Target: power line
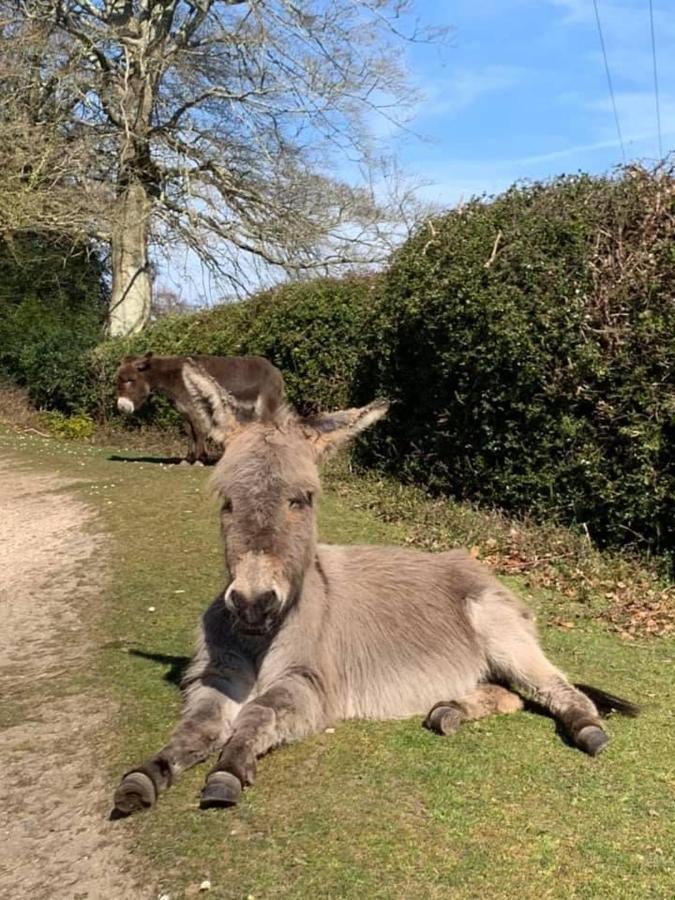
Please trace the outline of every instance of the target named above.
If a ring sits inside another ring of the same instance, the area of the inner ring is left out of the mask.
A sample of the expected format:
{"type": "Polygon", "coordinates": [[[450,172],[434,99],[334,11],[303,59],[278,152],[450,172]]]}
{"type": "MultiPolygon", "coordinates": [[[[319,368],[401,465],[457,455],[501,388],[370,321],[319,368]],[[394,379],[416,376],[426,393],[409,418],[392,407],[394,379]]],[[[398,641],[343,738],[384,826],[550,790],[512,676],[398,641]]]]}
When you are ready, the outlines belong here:
{"type": "Polygon", "coordinates": [[[593,0],[596,21],[601,48],[603,56],[609,91],[614,115],[617,133],[621,149],[623,163],[626,164],[626,157],[625,148],[620,125],[611,75],[606,50],[604,38],[600,19],[597,0],[593,0]]]}
{"type": "Polygon", "coordinates": [[[655,98],[657,127],[659,155],[659,159],[663,160],[662,133],[661,128],[660,103],[658,75],[656,53],[655,32],[654,25],[653,0],[649,0],[649,7],[653,69],[653,74],[655,98]]]}

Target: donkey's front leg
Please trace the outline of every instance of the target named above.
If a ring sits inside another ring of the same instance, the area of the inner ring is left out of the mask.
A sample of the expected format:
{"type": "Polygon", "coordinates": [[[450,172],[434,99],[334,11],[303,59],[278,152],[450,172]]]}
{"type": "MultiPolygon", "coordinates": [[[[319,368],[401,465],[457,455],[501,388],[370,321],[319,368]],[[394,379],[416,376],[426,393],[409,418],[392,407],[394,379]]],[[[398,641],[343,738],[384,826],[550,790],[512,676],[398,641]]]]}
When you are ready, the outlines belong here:
{"type": "Polygon", "coordinates": [[[216,684],[223,679],[207,677],[192,684],[186,693],[182,718],[169,741],[157,754],[127,772],[123,777],[114,795],[114,807],[118,814],[125,815],[153,806],[161,792],[171,786],[182,771],[204,760],[213,752],[222,747],[232,731],[231,723],[241,706],[216,684]]]}
{"type": "Polygon", "coordinates": [[[207,434],[202,423],[192,410],[188,410],[185,414],[190,440],[189,447],[188,462],[193,463],[197,462],[206,463],[210,460],[206,444],[207,434]]]}
{"type": "Polygon", "coordinates": [[[191,465],[196,461],[196,452],[195,448],[196,444],[196,438],[194,428],[190,419],[186,417],[185,422],[185,430],[188,441],[188,446],[185,461],[191,465]]]}
{"type": "Polygon", "coordinates": [[[199,458],[198,453],[203,452],[202,448],[198,447],[199,442],[200,429],[199,424],[195,418],[188,411],[182,410],[184,417],[184,425],[185,431],[188,441],[188,446],[187,453],[185,458],[188,463],[193,464],[199,458]]]}
{"type": "Polygon", "coordinates": [[[263,693],[243,706],[233,725],[233,733],[223,749],[216,765],[207,777],[200,804],[204,808],[232,806],[238,802],[243,787],[254,783],[256,770],[256,760],[272,748],[317,732],[327,723],[320,690],[314,677],[292,676],[278,682],[263,693]]]}

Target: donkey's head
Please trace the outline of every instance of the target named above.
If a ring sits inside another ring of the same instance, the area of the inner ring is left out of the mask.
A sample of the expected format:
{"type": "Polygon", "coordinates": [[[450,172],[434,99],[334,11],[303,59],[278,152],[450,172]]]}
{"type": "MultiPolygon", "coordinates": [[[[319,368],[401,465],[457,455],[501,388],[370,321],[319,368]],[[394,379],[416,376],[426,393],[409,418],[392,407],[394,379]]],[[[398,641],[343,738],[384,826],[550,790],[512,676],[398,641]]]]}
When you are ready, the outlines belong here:
{"type": "Polygon", "coordinates": [[[151,387],[148,374],[151,364],[151,358],[153,354],[149,352],[143,356],[130,356],[123,359],[116,373],[117,406],[119,411],[130,414],[139,410],[151,393],[151,387]]]}
{"type": "Polygon", "coordinates": [[[364,407],[317,415],[304,420],[286,407],[279,410],[271,420],[253,421],[238,407],[235,399],[194,363],[188,362],[184,368],[184,381],[197,409],[201,412],[211,438],[225,448],[212,480],[222,501],[221,521],[227,565],[232,578],[224,596],[225,604],[236,617],[242,632],[263,634],[272,630],[299,595],[307,571],[314,561],[316,538],[315,502],[321,490],[317,464],[320,459],[350,442],[355,436],[386,413],[389,404],[378,400],[364,407]]]}

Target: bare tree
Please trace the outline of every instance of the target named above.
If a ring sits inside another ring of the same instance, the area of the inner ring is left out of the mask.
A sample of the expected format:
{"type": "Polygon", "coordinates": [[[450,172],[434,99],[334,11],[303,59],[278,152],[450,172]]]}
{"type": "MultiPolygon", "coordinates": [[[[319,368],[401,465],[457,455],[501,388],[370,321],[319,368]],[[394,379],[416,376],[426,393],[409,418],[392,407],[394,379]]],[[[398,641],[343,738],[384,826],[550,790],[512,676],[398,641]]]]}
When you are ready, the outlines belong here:
{"type": "Polygon", "coordinates": [[[81,82],[81,54],[77,48],[58,38],[47,22],[21,22],[8,14],[7,4],[0,7],[0,203],[0,230],[4,234],[31,232],[56,233],[59,238],[71,236],[76,242],[107,237],[112,194],[97,145],[73,113],[85,89],[81,82]]]}
{"type": "Polygon", "coordinates": [[[401,23],[410,21],[407,0],[46,0],[5,0],[24,24],[49,30],[49,51],[35,68],[41,85],[53,77],[61,104],[53,133],[81,141],[84,158],[74,167],[67,158],[55,184],[97,201],[85,205],[84,220],[101,210],[94,230],[110,241],[112,265],[111,334],[128,334],[141,328],[150,314],[151,278],[147,249],[157,244],[169,252],[178,244],[189,248],[241,293],[257,265],[279,267],[290,274],[382,259],[405,223],[414,195],[398,191],[393,204],[385,189],[399,178],[375,157],[371,117],[376,112],[391,120],[402,116],[411,98],[402,61],[405,39],[426,40],[432,36],[413,29],[404,39],[401,23]]]}

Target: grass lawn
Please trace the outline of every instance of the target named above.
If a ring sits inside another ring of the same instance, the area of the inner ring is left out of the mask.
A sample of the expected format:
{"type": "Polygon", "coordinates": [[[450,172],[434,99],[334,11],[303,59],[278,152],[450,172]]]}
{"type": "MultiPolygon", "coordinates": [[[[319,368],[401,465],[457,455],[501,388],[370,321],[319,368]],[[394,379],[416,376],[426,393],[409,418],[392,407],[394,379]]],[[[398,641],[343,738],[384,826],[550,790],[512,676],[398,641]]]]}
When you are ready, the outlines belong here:
{"type": "MultiPolygon", "coordinates": [[[[594,761],[561,742],[550,719],[527,713],[472,723],[447,740],[423,731],[419,722],[348,723],[296,745],[276,751],[260,762],[257,782],[235,810],[199,812],[197,804],[205,767],[188,772],[152,812],[116,823],[173,900],[194,895],[204,878],[212,882],[209,896],[221,898],[406,898],[675,897],[675,643],[667,638],[625,641],[585,619],[572,628],[544,627],[542,641],[548,652],[573,678],[595,684],[644,704],[644,715],[637,720],[610,719],[611,745],[594,761]]],[[[114,702],[115,727],[99,739],[100,762],[109,775],[111,793],[122,771],[161,747],[179,714],[178,681],[200,613],[223,583],[223,567],[214,505],[205,490],[208,470],[115,459],[124,453],[5,432],[0,433],[0,454],[10,454],[23,465],[81,479],[75,489],[100,511],[99,525],[109,534],[109,550],[101,560],[102,586],[99,605],[90,614],[98,648],[90,683],[114,702]]],[[[407,539],[405,523],[385,523],[371,510],[351,502],[359,484],[348,491],[329,489],[320,506],[322,540],[395,542],[407,539]]],[[[550,620],[545,594],[533,598],[543,621],[550,620]]]]}

